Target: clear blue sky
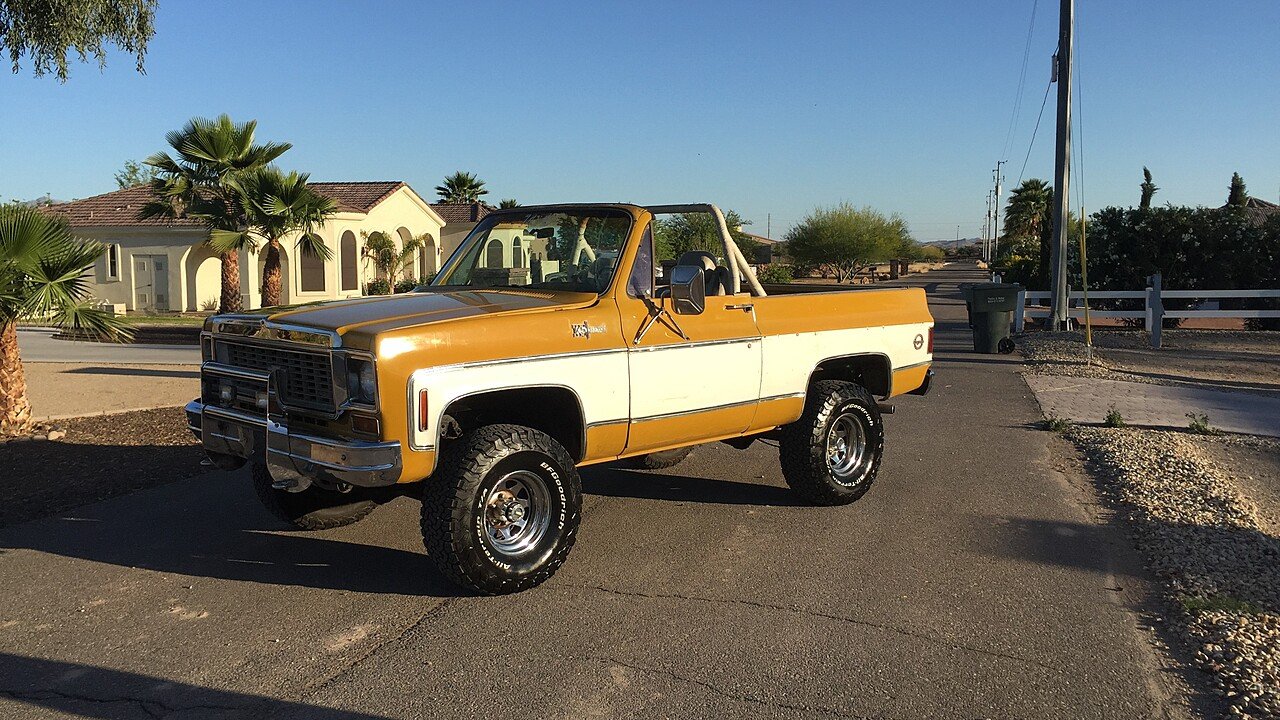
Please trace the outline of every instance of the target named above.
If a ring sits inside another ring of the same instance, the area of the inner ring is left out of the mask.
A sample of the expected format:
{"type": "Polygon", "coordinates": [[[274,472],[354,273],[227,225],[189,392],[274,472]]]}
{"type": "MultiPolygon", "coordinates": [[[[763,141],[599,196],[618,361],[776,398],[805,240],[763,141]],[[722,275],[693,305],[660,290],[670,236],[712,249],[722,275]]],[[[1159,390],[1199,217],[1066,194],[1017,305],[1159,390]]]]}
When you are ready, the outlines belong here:
{"type": "MultiPolygon", "coordinates": [[[[324,180],[405,179],[427,198],[444,174],[464,168],[486,179],[493,200],[512,196],[525,203],[588,200],[651,202],[712,201],[740,211],[763,234],[770,212],[776,237],[814,206],[845,200],[903,214],[920,240],[977,235],[994,162],[1002,156],[1017,88],[1032,0],[948,2],[589,3],[225,2],[161,0],[145,75],[135,74],[130,58],[114,53],[104,73],[92,64],[75,66],[69,82],[0,72],[0,198],[81,197],[114,189],[112,174],[125,162],[164,148],[164,134],[194,115],[229,113],[236,119],[257,118],[261,138],[295,143],[280,164],[324,180]]],[[[1280,191],[1280,42],[1280,3],[1270,0],[1233,2],[1077,0],[1086,205],[1135,204],[1144,163],[1161,186],[1156,202],[1215,205],[1223,202],[1232,171],[1242,172],[1252,194],[1275,202],[1280,191]]],[[[1007,153],[1006,187],[1016,182],[1048,77],[1057,24],[1057,1],[1039,0],[1022,111],[1007,153]]],[[[1051,95],[1026,175],[1052,178],[1053,99],[1051,95]]]]}

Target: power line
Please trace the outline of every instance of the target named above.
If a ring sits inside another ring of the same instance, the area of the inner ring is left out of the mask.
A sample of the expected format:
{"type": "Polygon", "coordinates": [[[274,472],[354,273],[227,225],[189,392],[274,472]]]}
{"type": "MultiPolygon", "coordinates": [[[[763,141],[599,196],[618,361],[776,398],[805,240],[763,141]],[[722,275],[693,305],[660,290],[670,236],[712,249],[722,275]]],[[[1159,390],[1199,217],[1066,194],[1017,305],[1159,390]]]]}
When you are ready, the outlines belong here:
{"type": "Polygon", "coordinates": [[[1007,157],[1010,150],[1017,119],[1020,114],[1020,109],[1025,89],[1025,83],[1036,15],[1039,0],[1034,0],[1029,23],[1017,89],[1015,97],[1015,101],[1004,143],[1003,143],[1000,157],[1007,157]]]}
{"type": "Polygon", "coordinates": [[[1046,87],[1033,133],[1024,161],[1020,170],[1018,184],[1020,186],[1032,150],[1034,146],[1035,141],[1046,104],[1048,95],[1054,81],[1050,80],[1046,87]]]}

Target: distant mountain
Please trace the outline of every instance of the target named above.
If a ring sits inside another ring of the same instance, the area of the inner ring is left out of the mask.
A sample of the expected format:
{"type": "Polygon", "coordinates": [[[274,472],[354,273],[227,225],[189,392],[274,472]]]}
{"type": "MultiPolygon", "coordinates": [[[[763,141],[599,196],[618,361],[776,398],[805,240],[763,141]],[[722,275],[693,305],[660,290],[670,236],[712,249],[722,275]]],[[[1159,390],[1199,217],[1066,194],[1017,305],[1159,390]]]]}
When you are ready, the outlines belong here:
{"type": "Polygon", "coordinates": [[[945,250],[954,250],[960,247],[967,246],[974,246],[982,244],[982,238],[962,238],[958,240],[951,239],[945,240],[926,241],[922,244],[929,245],[934,245],[942,248],[945,250]]]}

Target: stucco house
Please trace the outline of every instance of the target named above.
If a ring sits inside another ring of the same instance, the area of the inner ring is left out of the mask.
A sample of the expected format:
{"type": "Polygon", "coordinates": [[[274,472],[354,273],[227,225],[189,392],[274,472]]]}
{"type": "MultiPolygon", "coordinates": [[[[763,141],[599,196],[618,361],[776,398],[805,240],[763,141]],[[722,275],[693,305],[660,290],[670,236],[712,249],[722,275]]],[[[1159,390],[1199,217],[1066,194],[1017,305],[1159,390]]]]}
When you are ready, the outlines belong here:
{"type": "MultiPolygon", "coordinates": [[[[138,186],[53,206],[46,211],[64,216],[77,236],[96,239],[107,245],[107,253],[96,263],[90,279],[90,292],[101,301],[125,305],[128,310],[141,312],[196,311],[215,306],[220,295],[220,261],[205,243],[207,232],[198,221],[183,219],[138,219],[138,211],[152,197],[148,186],[138,186]]],[[[445,256],[441,243],[446,221],[405,182],[314,182],[310,186],[334,200],[339,211],[315,232],[334,253],[327,262],[296,251],[296,235],[282,242],[282,300],[283,304],[361,296],[366,283],[375,278],[375,268],[362,257],[364,234],[385,233],[401,249],[409,239],[422,236],[424,244],[405,276],[419,279],[435,274],[445,256]]],[[[263,255],[240,253],[242,303],[246,309],[259,307],[263,255]]]]}

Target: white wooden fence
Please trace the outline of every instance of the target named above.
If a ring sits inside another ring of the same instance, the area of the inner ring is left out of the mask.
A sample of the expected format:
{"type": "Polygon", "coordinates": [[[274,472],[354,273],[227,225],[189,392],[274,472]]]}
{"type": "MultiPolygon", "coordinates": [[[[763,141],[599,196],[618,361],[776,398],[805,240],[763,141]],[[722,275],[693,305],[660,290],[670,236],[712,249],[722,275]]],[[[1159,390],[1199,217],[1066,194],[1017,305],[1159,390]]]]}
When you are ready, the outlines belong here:
{"type": "MultiPolygon", "coordinates": [[[[1158,348],[1160,344],[1160,331],[1163,318],[1280,318],[1280,310],[1232,309],[1210,309],[1164,310],[1163,299],[1186,299],[1206,301],[1243,298],[1280,298],[1280,289],[1246,290],[1162,290],[1160,275],[1150,277],[1151,285],[1144,290],[1126,291],[1091,291],[1087,293],[1090,304],[1090,317],[1142,319],[1144,328],[1152,333],[1152,346],[1158,348]],[[1103,310],[1093,308],[1093,300],[1143,299],[1143,310],[1103,310]]],[[[1018,292],[1017,307],[1014,317],[1014,332],[1023,331],[1026,318],[1048,318],[1051,310],[1047,305],[1052,293],[1045,291],[1024,291],[1018,292]]],[[[1084,292],[1074,290],[1070,295],[1068,314],[1072,318],[1084,318],[1084,292]]]]}

